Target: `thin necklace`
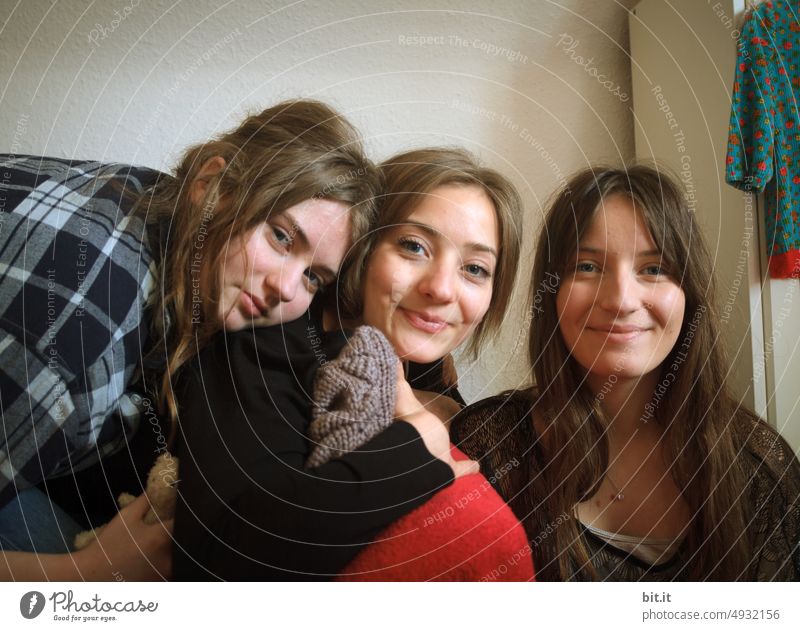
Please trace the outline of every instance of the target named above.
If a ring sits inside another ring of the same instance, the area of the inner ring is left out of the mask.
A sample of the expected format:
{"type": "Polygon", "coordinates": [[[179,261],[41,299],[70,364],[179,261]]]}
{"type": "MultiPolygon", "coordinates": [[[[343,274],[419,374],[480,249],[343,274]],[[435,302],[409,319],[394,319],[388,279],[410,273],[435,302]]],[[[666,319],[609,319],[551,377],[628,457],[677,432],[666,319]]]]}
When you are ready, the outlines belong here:
{"type": "MultiPolygon", "coordinates": [[[[612,501],[623,501],[625,497],[624,491],[630,483],[635,475],[630,479],[621,487],[614,482],[607,469],[605,476],[609,483],[612,487],[615,492],[608,497],[612,501]]],[[[636,428],[636,432],[638,432],[640,428],[636,428]]]]}
{"type": "Polygon", "coordinates": [[[623,491],[625,487],[621,489],[611,478],[610,474],[606,473],[606,477],[608,480],[614,491],[614,494],[610,495],[609,498],[612,501],[620,501],[624,500],[624,493],[623,491]]]}

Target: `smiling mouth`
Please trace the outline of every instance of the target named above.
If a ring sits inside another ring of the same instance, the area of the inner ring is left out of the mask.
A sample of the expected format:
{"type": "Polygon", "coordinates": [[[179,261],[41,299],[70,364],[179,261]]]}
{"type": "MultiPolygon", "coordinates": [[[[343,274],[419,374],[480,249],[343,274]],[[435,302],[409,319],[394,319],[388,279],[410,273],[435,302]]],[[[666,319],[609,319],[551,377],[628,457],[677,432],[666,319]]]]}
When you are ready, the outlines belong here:
{"type": "Polygon", "coordinates": [[[614,342],[628,342],[634,340],[644,333],[648,329],[637,327],[585,327],[591,331],[597,333],[605,337],[607,341],[614,342]]]}
{"type": "Polygon", "coordinates": [[[410,323],[414,327],[427,333],[438,333],[445,329],[448,325],[446,321],[436,317],[398,307],[398,310],[402,312],[405,317],[410,323]]]}

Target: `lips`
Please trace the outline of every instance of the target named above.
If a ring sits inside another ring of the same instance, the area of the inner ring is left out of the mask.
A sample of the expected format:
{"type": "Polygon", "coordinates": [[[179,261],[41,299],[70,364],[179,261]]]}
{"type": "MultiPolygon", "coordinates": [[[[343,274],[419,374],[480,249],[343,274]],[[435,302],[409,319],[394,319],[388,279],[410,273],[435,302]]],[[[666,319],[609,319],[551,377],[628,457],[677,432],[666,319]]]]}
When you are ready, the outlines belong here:
{"type": "Polygon", "coordinates": [[[398,307],[398,309],[412,326],[422,331],[432,334],[440,332],[445,329],[448,325],[446,321],[435,315],[422,312],[413,311],[398,307]]]}
{"type": "Polygon", "coordinates": [[[266,315],[268,310],[266,302],[257,296],[253,294],[249,294],[250,298],[262,314],[266,315]]]}
{"type": "Polygon", "coordinates": [[[253,318],[262,316],[265,311],[265,305],[260,299],[245,291],[241,291],[240,302],[246,314],[253,318]]]}
{"type": "Polygon", "coordinates": [[[605,337],[607,341],[615,343],[623,343],[633,341],[648,329],[639,326],[631,325],[601,325],[599,326],[586,326],[587,330],[589,330],[605,337]]]}

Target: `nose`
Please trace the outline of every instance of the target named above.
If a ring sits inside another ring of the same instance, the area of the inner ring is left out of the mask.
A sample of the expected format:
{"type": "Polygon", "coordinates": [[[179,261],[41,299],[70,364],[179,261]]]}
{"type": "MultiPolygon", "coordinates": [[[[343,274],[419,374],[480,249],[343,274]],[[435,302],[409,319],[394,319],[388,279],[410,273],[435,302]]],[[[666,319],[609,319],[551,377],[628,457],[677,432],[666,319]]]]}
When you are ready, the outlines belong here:
{"type": "Polygon", "coordinates": [[[453,302],[457,297],[457,271],[453,265],[444,265],[439,262],[434,261],[427,267],[419,285],[420,292],[436,303],[446,303],[453,302]]]}
{"type": "Polygon", "coordinates": [[[276,302],[291,302],[296,297],[300,284],[303,282],[302,275],[304,271],[297,266],[292,266],[284,265],[266,275],[265,282],[268,300],[276,302]]]}
{"type": "Polygon", "coordinates": [[[612,272],[604,273],[598,291],[596,303],[604,310],[617,316],[624,315],[634,312],[643,306],[642,290],[634,274],[626,270],[616,270],[612,272]]]}

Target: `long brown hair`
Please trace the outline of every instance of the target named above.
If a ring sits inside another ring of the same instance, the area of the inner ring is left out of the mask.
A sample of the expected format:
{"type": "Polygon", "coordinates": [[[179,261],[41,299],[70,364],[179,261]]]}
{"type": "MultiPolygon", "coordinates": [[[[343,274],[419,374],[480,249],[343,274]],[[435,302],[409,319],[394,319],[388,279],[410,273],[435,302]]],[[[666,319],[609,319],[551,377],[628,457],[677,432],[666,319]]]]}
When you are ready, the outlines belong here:
{"type": "Polygon", "coordinates": [[[276,215],[305,200],[319,198],[341,201],[351,207],[352,236],[355,241],[368,230],[375,217],[375,197],[380,193],[380,174],[364,155],[359,134],[341,115],[324,103],[307,99],[280,103],[246,119],[235,129],[187,150],[175,171],[174,178],[163,178],[140,199],[139,208],[150,222],[159,224],[167,234],[162,236],[163,259],[160,266],[160,291],[153,307],[152,326],[157,345],[152,353],[167,357],[158,393],[162,411],[167,412],[172,422],[172,436],[175,430],[176,406],[171,384],[177,373],[209,340],[222,326],[217,315],[221,291],[219,273],[229,242],[243,236],[272,215],[276,215]],[[201,204],[192,203],[191,186],[208,160],[218,156],[225,160],[225,166],[208,184],[201,204]]]}
{"type": "MultiPolygon", "coordinates": [[[[728,366],[719,334],[713,263],[694,216],[680,187],[666,173],[640,164],[626,170],[601,167],[588,168],[574,176],[552,201],[538,241],[531,285],[531,325],[529,351],[535,386],[531,392],[537,416],[545,421],[547,435],[544,474],[533,480],[531,491],[546,508],[545,515],[572,515],[574,505],[593,496],[606,472],[609,455],[605,429],[607,425],[600,403],[585,383],[584,375],[561,338],[554,292],[536,290],[564,274],[582,236],[592,222],[603,200],[614,195],[624,195],[641,211],[652,238],[685,295],[685,313],[679,340],[661,367],[678,367],[667,390],[650,410],[665,429],[666,455],[671,473],[693,515],[685,541],[689,577],[695,580],[729,580],[740,578],[747,563],[745,517],[739,496],[745,484],[736,456],[743,442],[736,430],[751,425],[740,421],[753,418],[728,392],[725,379],[728,366]]],[[[559,567],[537,568],[537,572],[561,578],[595,575],[576,520],[572,517],[557,529],[552,548],[559,567]]]]}
{"type": "Polygon", "coordinates": [[[380,210],[376,226],[358,247],[358,253],[353,257],[352,266],[341,277],[341,307],[347,317],[356,318],[361,315],[363,277],[371,254],[380,239],[383,229],[404,222],[420,202],[436,188],[447,185],[476,186],[485,192],[494,205],[499,228],[500,246],[499,257],[494,276],[492,298],[486,315],[473,334],[467,349],[475,354],[487,337],[496,332],[504,317],[515,285],[520,249],[522,229],[522,203],[516,188],[509,180],[496,171],[480,165],[474,156],[462,148],[427,148],[405,152],[388,159],[379,165],[386,185],[379,204],[380,210]]]}

